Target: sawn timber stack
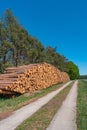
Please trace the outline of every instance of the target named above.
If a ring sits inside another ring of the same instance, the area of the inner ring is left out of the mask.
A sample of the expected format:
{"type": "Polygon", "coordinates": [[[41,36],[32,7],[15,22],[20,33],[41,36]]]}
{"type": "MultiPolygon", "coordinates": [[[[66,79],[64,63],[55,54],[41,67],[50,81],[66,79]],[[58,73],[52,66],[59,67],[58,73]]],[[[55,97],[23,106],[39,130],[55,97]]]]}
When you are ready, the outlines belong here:
{"type": "Polygon", "coordinates": [[[41,89],[49,87],[55,84],[61,83],[70,80],[68,74],[66,72],[62,72],[58,69],[52,65],[45,63],[40,63],[38,64],[33,64],[21,66],[18,67],[6,68],[4,74],[0,74],[0,94],[13,94],[18,93],[22,94],[28,92],[30,92],[31,93],[41,89]]]}

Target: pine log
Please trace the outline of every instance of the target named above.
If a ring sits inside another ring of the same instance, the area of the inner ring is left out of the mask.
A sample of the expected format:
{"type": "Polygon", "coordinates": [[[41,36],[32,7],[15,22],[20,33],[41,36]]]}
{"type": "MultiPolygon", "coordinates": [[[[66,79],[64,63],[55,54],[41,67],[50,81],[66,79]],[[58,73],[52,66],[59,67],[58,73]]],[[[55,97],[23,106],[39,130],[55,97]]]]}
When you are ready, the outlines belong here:
{"type": "Polygon", "coordinates": [[[29,93],[49,87],[55,84],[56,84],[70,80],[68,74],[66,72],[62,72],[58,69],[52,65],[45,63],[41,63],[39,64],[33,64],[21,66],[18,67],[6,68],[5,73],[0,75],[0,93],[4,92],[5,94],[7,90],[7,93],[13,92],[18,93],[24,94],[22,93],[31,92],[29,93]]]}

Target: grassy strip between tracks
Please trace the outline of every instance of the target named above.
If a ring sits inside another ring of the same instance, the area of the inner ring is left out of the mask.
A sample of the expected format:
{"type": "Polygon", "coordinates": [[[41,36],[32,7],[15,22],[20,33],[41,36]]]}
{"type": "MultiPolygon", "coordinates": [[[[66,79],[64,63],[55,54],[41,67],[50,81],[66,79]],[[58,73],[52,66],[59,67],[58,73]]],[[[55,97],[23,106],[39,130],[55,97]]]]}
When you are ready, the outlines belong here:
{"type": "Polygon", "coordinates": [[[46,130],[46,129],[48,126],[53,117],[62,104],[62,103],[66,97],[70,90],[73,84],[73,81],[70,85],[58,94],[50,101],[39,110],[33,115],[28,119],[21,124],[18,128],[15,129],[17,130],[46,130]]]}
{"type": "Polygon", "coordinates": [[[77,124],[78,130],[87,130],[87,81],[85,80],[79,80],[78,89],[78,94],[77,107],[77,124]]]}

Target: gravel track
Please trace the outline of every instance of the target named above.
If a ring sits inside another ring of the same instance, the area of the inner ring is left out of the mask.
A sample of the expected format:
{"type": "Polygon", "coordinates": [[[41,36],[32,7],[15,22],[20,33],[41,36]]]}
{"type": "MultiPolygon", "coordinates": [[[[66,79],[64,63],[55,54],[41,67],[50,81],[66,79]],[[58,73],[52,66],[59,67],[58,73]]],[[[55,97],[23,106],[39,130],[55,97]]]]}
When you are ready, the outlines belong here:
{"type": "Polygon", "coordinates": [[[47,129],[48,130],[77,130],[76,119],[76,109],[77,95],[77,89],[78,81],[75,81],[75,82],[72,87],[68,95],[60,108],[54,117],[47,129]]]}

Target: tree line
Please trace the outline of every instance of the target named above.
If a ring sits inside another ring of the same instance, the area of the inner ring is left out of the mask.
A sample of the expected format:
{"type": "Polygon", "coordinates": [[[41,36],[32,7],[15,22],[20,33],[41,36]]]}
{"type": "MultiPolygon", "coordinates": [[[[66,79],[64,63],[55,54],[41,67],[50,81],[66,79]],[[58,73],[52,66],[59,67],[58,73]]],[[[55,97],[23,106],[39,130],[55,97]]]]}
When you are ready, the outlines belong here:
{"type": "Polygon", "coordinates": [[[87,79],[87,75],[81,75],[80,74],[79,79],[87,79]]]}
{"type": "Polygon", "coordinates": [[[42,43],[36,38],[30,35],[26,29],[20,25],[16,18],[13,14],[10,9],[7,9],[3,15],[1,16],[0,21],[0,72],[3,72],[3,67],[16,66],[17,66],[25,64],[30,64],[35,63],[46,62],[51,64],[55,66],[61,70],[69,73],[70,76],[74,68],[74,74],[72,74],[71,79],[78,78],[79,74],[79,70],[77,66],[72,62],[68,60],[65,56],[59,54],[57,51],[56,47],[54,48],[50,46],[44,47],[42,43]]]}

